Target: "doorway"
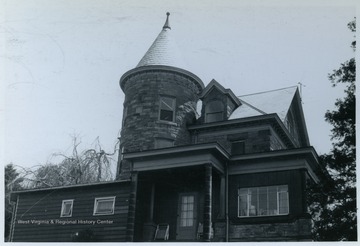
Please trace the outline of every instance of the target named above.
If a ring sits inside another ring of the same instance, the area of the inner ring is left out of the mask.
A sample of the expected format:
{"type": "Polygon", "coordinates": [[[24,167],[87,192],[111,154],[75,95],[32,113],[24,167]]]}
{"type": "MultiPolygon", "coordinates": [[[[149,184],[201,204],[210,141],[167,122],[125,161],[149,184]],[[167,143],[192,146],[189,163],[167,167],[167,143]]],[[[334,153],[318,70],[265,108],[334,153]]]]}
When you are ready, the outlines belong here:
{"type": "Polygon", "coordinates": [[[179,193],[178,208],[177,231],[176,240],[196,240],[196,232],[198,221],[197,215],[198,205],[198,197],[197,193],[193,192],[193,193],[179,193]]]}

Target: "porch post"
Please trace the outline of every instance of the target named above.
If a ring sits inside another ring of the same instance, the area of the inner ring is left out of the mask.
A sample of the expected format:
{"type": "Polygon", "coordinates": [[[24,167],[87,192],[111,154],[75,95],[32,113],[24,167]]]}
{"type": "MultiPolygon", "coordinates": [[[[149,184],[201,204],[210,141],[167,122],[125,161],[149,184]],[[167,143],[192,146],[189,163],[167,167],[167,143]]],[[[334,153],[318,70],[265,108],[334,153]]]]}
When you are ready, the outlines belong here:
{"type": "Polygon", "coordinates": [[[205,191],[204,212],[204,224],[203,231],[204,241],[205,241],[209,242],[211,240],[211,236],[212,216],[212,165],[210,164],[205,164],[205,191]]]}
{"type": "Polygon", "coordinates": [[[128,218],[127,222],[126,241],[128,242],[132,242],[134,241],[135,223],[136,201],[137,189],[138,173],[136,172],[132,172],[131,177],[131,185],[129,197],[129,201],[128,218]]]}
{"type": "Polygon", "coordinates": [[[219,217],[220,219],[224,219],[225,217],[225,176],[223,175],[221,175],[220,186],[220,202],[219,200],[220,206],[219,217]]]}

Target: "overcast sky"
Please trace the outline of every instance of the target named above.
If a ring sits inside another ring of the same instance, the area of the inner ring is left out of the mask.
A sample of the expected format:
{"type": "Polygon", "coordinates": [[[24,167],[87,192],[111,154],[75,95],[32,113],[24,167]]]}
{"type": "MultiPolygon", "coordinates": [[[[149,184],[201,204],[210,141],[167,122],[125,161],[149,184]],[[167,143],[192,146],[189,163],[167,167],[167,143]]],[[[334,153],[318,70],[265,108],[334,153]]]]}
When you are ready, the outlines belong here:
{"type": "Polygon", "coordinates": [[[327,77],[328,73],[355,55],[350,46],[354,34],[346,26],[356,16],[355,1],[307,1],[313,4],[305,4],[300,1],[286,1],[292,4],[284,4],[285,1],[238,1],[232,0],[205,1],[183,0],[179,1],[59,0],[22,0],[0,1],[0,36],[1,42],[0,59],[1,99],[0,116],[3,164],[12,163],[23,166],[32,166],[46,163],[53,152],[70,152],[72,144],[71,135],[77,135],[81,140],[80,149],[90,148],[98,136],[104,149],[110,152],[117,140],[121,126],[124,95],[118,83],[122,74],[135,67],[160,32],[165,21],[167,11],[171,12],[170,21],[173,34],[192,72],[201,78],[206,85],[214,78],[225,87],[232,89],[236,96],[297,85],[299,81],[304,85],[302,89],[303,105],[310,141],[319,154],[327,153],[331,148],[330,135],[330,125],[324,121],[325,110],[332,109],[336,98],[343,96],[342,88],[333,88],[327,77]]]}

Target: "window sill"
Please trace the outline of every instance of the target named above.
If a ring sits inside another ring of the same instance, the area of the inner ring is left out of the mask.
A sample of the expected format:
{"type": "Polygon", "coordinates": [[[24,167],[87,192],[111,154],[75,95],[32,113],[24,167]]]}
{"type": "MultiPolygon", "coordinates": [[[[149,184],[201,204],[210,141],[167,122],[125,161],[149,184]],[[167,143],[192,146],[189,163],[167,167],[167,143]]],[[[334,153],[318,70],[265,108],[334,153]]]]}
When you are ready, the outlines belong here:
{"type": "Polygon", "coordinates": [[[159,124],[165,125],[178,126],[178,124],[174,122],[161,120],[157,120],[156,123],[159,124]]]}
{"type": "Polygon", "coordinates": [[[266,223],[285,222],[292,221],[294,216],[290,214],[286,214],[288,215],[280,215],[262,216],[242,217],[238,217],[231,219],[230,220],[235,224],[241,223],[244,224],[259,224],[266,223]]]}

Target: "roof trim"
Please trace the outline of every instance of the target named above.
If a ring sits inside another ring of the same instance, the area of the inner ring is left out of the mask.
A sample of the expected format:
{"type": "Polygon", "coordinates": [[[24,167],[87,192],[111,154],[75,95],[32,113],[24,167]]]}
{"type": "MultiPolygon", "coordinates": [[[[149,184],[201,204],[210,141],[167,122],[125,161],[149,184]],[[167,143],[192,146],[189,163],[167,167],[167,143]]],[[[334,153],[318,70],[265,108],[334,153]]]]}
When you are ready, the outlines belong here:
{"type": "Polygon", "coordinates": [[[187,152],[197,152],[201,150],[206,150],[213,149],[217,151],[223,156],[228,159],[230,158],[230,154],[221,146],[217,143],[213,142],[211,143],[197,144],[180,146],[170,147],[169,148],[155,149],[135,152],[131,152],[123,153],[123,159],[133,159],[147,157],[154,156],[171,154],[175,154],[187,152]]]}
{"type": "Polygon", "coordinates": [[[238,97],[233,93],[231,89],[226,89],[218,82],[214,79],[212,79],[199,96],[200,99],[202,99],[207,96],[207,95],[214,87],[220,91],[221,93],[225,94],[230,98],[231,98],[236,105],[237,107],[241,105],[242,104],[238,97]]]}
{"type": "Polygon", "coordinates": [[[206,123],[199,125],[194,125],[188,126],[188,130],[190,131],[205,130],[213,128],[218,128],[232,126],[230,125],[244,124],[257,121],[266,121],[268,120],[275,124],[274,130],[280,129],[280,133],[284,136],[282,139],[283,140],[285,145],[289,148],[294,148],[299,146],[294,142],[294,140],[287,129],[285,127],[283,123],[279,117],[276,113],[271,113],[273,114],[269,114],[253,116],[243,118],[239,118],[228,120],[217,122],[206,123]]]}
{"type": "Polygon", "coordinates": [[[271,113],[273,114],[260,115],[247,117],[243,118],[239,118],[228,120],[220,121],[216,122],[206,123],[199,125],[192,125],[188,126],[188,130],[197,130],[209,128],[213,127],[226,126],[235,124],[252,122],[256,120],[266,120],[273,119],[277,117],[278,117],[276,113],[271,113]]]}
{"type": "Polygon", "coordinates": [[[319,157],[316,152],[314,148],[311,145],[310,147],[300,148],[287,149],[270,151],[265,152],[245,154],[233,156],[230,159],[230,161],[246,160],[251,159],[272,158],[277,157],[281,157],[294,155],[298,155],[311,154],[309,155],[315,159],[312,160],[316,160],[316,162],[320,165],[318,161],[317,161],[319,157]]]}
{"type": "Polygon", "coordinates": [[[204,89],[204,84],[200,78],[194,74],[184,69],[179,68],[170,66],[162,65],[147,65],[149,66],[145,66],[137,67],[128,71],[124,73],[120,79],[119,83],[122,90],[124,91],[124,87],[126,82],[129,78],[137,73],[147,72],[162,71],[169,72],[173,72],[188,76],[190,78],[195,81],[198,88],[200,92],[204,89]]]}
{"type": "Polygon", "coordinates": [[[130,180],[118,180],[114,181],[102,182],[83,184],[81,184],[62,186],[57,186],[45,188],[31,189],[22,190],[16,191],[11,192],[12,195],[16,195],[18,194],[30,192],[47,191],[63,189],[77,188],[82,187],[99,186],[103,185],[116,184],[130,182],[130,180]]]}

